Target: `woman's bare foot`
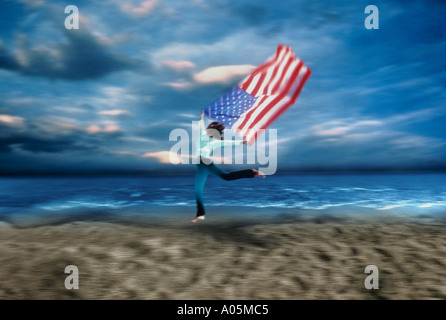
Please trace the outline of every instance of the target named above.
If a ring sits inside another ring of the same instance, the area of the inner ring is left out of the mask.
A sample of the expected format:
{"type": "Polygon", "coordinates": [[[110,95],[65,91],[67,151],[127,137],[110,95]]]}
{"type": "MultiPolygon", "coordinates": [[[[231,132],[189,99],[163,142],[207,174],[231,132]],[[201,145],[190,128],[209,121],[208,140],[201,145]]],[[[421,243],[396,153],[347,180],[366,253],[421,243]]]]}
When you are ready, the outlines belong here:
{"type": "Polygon", "coordinates": [[[251,170],[255,173],[254,177],[258,177],[265,178],[265,175],[260,171],[253,169],[251,170]]]}
{"type": "Polygon", "coordinates": [[[195,218],[191,220],[190,219],[190,223],[195,223],[200,220],[205,220],[205,216],[201,215],[203,216],[198,216],[195,218]]]}

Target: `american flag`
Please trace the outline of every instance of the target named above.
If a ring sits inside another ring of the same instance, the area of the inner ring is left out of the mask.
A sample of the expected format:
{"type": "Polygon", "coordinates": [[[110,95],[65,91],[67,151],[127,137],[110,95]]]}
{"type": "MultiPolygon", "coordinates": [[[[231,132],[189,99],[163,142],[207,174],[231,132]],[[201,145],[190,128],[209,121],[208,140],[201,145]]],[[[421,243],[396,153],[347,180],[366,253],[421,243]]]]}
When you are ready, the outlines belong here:
{"type": "Polygon", "coordinates": [[[311,74],[311,70],[298,58],[295,55],[289,46],[279,45],[276,54],[259,66],[247,77],[235,87],[204,109],[205,114],[209,117],[231,128],[235,132],[245,138],[250,144],[254,142],[261,133],[275,120],[292,105],[294,104],[304,84],[311,74]]]}

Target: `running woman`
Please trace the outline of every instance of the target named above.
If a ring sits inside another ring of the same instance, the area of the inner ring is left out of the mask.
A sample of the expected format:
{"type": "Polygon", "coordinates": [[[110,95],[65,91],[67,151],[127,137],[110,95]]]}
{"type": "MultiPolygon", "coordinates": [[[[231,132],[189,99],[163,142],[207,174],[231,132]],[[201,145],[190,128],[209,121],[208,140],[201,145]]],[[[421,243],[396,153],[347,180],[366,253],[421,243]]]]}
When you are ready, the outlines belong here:
{"type": "Polygon", "coordinates": [[[212,150],[219,147],[230,146],[240,144],[246,144],[247,140],[235,140],[225,141],[223,137],[224,125],[218,122],[213,122],[205,129],[203,117],[204,113],[202,110],[200,117],[199,126],[200,124],[200,137],[196,142],[196,157],[199,162],[196,166],[197,171],[196,171],[194,191],[197,207],[197,214],[195,218],[189,222],[194,223],[205,218],[205,213],[203,197],[203,193],[206,180],[209,174],[211,174],[227,181],[244,178],[265,177],[262,173],[254,169],[249,169],[230,172],[225,172],[213,163],[210,157],[212,150]],[[216,134],[218,130],[219,134],[216,134]]]}

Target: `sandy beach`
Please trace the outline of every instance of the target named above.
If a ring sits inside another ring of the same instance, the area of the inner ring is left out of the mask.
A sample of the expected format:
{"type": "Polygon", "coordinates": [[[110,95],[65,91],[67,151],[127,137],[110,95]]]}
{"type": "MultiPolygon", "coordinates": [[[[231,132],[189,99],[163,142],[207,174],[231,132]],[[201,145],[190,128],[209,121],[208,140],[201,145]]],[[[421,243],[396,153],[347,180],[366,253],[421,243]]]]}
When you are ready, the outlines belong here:
{"type": "Polygon", "coordinates": [[[209,220],[193,225],[187,222],[121,223],[102,221],[76,221],[26,227],[0,222],[0,299],[446,299],[446,246],[445,221],[439,220],[378,219],[367,220],[326,217],[314,219],[277,219],[266,222],[231,220],[209,220]],[[67,265],[76,265],[79,270],[79,290],[67,290],[64,286],[65,276],[64,270],[67,265]],[[379,289],[367,290],[364,286],[366,265],[376,265],[379,269],[379,289]]]}

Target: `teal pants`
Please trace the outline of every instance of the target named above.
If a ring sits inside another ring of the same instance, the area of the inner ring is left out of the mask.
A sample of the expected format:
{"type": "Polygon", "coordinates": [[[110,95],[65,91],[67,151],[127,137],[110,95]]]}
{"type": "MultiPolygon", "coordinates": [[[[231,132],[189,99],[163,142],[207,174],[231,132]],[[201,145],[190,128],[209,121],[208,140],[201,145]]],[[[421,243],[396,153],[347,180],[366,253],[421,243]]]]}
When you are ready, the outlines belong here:
{"type": "Polygon", "coordinates": [[[250,169],[240,170],[238,171],[226,172],[219,168],[213,163],[211,161],[208,165],[201,160],[200,159],[200,163],[196,165],[197,169],[196,173],[195,180],[194,192],[197,205],[197,216],[201,216],[205,215],[203,196],[204,187],[209,174],[213,175],[227,181],[235,180],[243,178],[253,178],[255,175],[255,171],[250,169]]]}

